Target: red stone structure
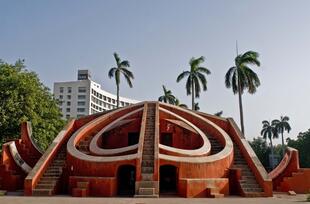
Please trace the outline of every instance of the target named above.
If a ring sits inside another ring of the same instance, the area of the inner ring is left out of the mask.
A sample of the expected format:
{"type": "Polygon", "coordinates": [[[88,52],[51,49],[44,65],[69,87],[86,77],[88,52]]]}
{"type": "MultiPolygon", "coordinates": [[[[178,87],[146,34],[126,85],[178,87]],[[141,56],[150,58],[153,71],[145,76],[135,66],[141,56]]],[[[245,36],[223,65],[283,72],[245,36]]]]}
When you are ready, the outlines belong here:
{"type": "Polygon", "coordinates": [[[309,193],[310,191],[310,168],[300,168],[299,165],[299,161],[298,152],[296,149],[288,147],[284,156],[282,160],[279,164],[275,169],[269,173],[270,178],[272,178],[273,182],[273,186],[274,190],[283,192],[294,191],[297,193],[309,193]]]}
{"type": "Polygon", "coordinates": [[[26,196],[49,196],[59,194],[68,194],[74,196],[123,196],[146,197],[158,197],[162,195],[177,195],[183,197],[220,197],[230,195],[239,195],[247,197],[256,196],[272,196],[272,182],[264,168],[234,122],[232,118],[223,118],[158,102],[144,102],[111,111],[92,115],[70,121],[54,140],[47,150],[41,155],[30,138],[29,124],[23,124],[21,139],[4,144],[0,170],[0,183],[2,189],[11,190],[23,189],[26,196]],[[15,143],[16,149],[10,145],[15,143]]]}

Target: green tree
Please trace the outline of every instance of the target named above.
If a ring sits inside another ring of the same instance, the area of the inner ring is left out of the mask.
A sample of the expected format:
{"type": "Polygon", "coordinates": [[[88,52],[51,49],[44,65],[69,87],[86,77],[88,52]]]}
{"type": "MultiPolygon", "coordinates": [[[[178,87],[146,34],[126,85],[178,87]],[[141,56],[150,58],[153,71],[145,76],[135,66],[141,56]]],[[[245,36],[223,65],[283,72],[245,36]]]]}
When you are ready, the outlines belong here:
{"type": "Polygon", "coordinates": [[[249,66],[250,65],[255,65],[260,66],[260,63],[258,59],[259,55],[257,52],[251,51],[245,52],[247,53],[237,55],[235,59],[235,66],[231,67],[228,71],[225,76],[225,84],[227,88],[232,88],[233,94],[237,94],[238,92],[239,100],[240,120],[242,133],[244,134],[244,118],[243,113],[242,96],[243,92],[247,89],[250,94],[254,94],[255,93],[257,88],[260,84],[260,81],[257,75],[249,66]]]}
{"type": "Polygon", "coordinates": [[[300,166],[304,168],[309,168],[310,166],[310,156],[309,152],[310,144],[310,129],[306,131],[299,133],[296,140],[288,138],[287,139],[287,145],[296,149],[300,152],[299,153],[300,166]]]}
{"type": "Polygon", "coordinates": [[[268,121],[264,120],[265,121],[262,121],[263,126],[261,132],[261,134],[265,140],[268,139],[270,140],[271,151],[272,159],[273,157],[271,164],[271,165],[273,169],[275,165],[274,162],[274,153],[272,139],[274,138],[278,138],[278,134],[277,131],[273,125],[268,121]]]}
{"type": "Polygon", "coordinates": [[[158,101],[165,102],[163,103],[175,104],[176,98],[172,93],[172,91],[167,89],[166,88],[163,84],[162,89],[163,87],[163,93],[164,91],[163,95],[158,98],[158,101]]]}
{"type": "Polygon", "coordinates": [[[205,60],[206,59],[202,56],[198,58],[191,58],[189,62],[190,67],[190,71],[183,71],[177,78],[177,82],[180,82],[183,78],[187,77],[186,88],[187,95],[192,95],[192,110],[195,110],[195,97],[199,98],[201,90],[201,85],[204,91],[208,90],[207,89],[207,80],[205,75],[208,75],[212,73],[205,67],[200,66],[205,60]]]}
{"type": "Polygon", "coordinates": [[[29,71],[25,68],[24,61],[19,60],[14,64],[9,64],[0,60],[0,138],[0,142],[3,142],[9,139],[19,138],[20,132],[20,124],[25,121],[31,121],[33,128],[33,136],[38,145],[43,149],[47,147],[64,125],[64,122],[61,118],[61,113],[57,105],[57,101],[53,99],[53,97],[48,88],[41,83],[36,73],[29,71]]]}
{"type": "Polygon", "coordinates": [[[263,165],[266,169],[269,167],[269,157],[268,157],[270,150],[267,145],[266,140],[265,140],[261,137],[256,137],[258,138],[253,138],[253,141],[249,142],[252,148],[263,165]]]}
{"type": "Polygon", "coordinates": [[[117,90],[117,108],[119,108],[119,100],[120,84],[120,80],[121,74],[123,75],[127,82],[130,88],[134,87],[133,86],[131,80],[132,79],[134,79],[134,76],[132,72],[127,69],[130,67],[129,61],[126,60],[122,61],[117,53],[115,53],[113,54],[116,62],[116,67],[112,67],[109,71],[108,74],[109,78],[110,78],[114,77],[115,79],[117,90]]]}
{"type": "Polygon", "coordinates": [[[275,127],[279,134],[281,134],[282,140],[282,157],[284,156],[285,152],[284,135],[283,135],[286,130],[289,133],[291,129],[291,127],[288,121],[289,121],[289,117],[287,116],[282,116],[281,115],[280,120],[276,119],[272,121],[272,123],[275,127]]]}

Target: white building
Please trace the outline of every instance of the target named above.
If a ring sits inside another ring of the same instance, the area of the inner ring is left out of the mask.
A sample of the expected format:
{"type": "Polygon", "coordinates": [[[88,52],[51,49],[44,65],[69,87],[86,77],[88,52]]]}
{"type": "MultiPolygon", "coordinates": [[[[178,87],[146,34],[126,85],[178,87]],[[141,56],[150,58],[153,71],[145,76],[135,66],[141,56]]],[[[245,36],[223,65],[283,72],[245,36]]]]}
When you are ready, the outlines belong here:
{"type": "MultiPolygon", "coordinates": [[[[116,108],[117,104],[117,96],[101,89],[101,85],[91,80],[90,72],[87,70],[78,70],[78,81],[62,82],[58,82],[54,83],[54,95],[55,99],[59,100],[59,107],[63,115],[63,118],[78,117],[104,111],[109,110],[116,108]]],[[[120,107],[127,106],[131,104],[138,103],[139,101],[126,98],[120,96],[120,107]]]]}

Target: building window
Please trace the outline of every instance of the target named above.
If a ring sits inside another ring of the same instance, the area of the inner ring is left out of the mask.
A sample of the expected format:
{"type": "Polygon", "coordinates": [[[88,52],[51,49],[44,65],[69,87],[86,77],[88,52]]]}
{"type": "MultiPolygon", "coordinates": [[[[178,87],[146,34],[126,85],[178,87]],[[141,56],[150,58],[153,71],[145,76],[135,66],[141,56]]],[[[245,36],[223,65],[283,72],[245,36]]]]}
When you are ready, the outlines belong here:
{"type": "Polygon", "coordinates": [[[78,118],[85,116],[84,114],[78,114],[77,117],[78,118]]]}
{"type": "Polygon", "coordinates": [[[104,97],[103,95],[103,99],[105,102],[107,97],[105,95],[104,97]]]}
{"type": "Polygon", "coordinates": [[[115,100],[113,99],[112,98],[112,103],[115,104],[115,100]]]}
{"type": "Polygon", "coordinates": [[[78,101],[77,104],[79,106],[84,106],[85,105],[85,101],[78,101]]]}
{"type": "Polygon", "coordinates": [[[70,108],[66,108],[66,112],[70,112],[70,108]]]}
{"type": "Polygon", "coordinates": [[[71,104],[71,102],[69,100],[67,103],[67,106],[70,106],[71,104]]]}
{"type": "Polygon", "coordinates": [[[122,100],[121,105],[122,106],[124,106],[124,102],[122,100]]]}
{"type": "Polygon", "coordinates": [[[86,96],[84,95],[78,95],[78,99],[86,99],[86,96]]]}
{"type": "Polygon", "coordinates": [[[64,87],[60,87],[59,89],[60,93],[63,93],[64,91],[64,87]]]}
{"type": "Polygon", "coordinates": [[[72,87],[67,87],[67,92],[70,93],[72,92],[72,87]]]}
{"type": "Polygon", "coordinates": [[[85,93],[86,91],[86,87],[78,87],[78,92],[81,93],[85,93]]]}
{"type": "Polygon", "coordinates": [[[111,103],[111,98],[108,98],[108,102],[111,103]]]}
{"type": "Polygon", "coordinates": [[[67,114],[66,117],[68,120],[70,117],[70,115],[67,114]]]}
{"type": "Polygon", "coordinates": [[[85,108],[77,108],[77,112],[85,112],[85,108]]]}
{"type": "Polygon", "coordinates": [[[67,99],[71,100],[69,99],[71,99],[71,95],[67,95],[67,99]]]}
{"type": "Polygon", "coordinates": [[[63,95],[59,95],[59,99],[63,99],[63,95]]]}

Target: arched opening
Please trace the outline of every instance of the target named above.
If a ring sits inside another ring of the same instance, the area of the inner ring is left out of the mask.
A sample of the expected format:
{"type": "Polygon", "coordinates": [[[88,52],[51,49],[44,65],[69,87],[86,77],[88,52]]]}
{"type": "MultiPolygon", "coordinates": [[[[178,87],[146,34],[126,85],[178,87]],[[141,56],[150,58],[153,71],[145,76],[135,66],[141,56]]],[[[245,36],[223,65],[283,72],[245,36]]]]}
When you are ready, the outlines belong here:
{"type": "Polygon", "coordinates": [[[175,166],[169,165],[164,165],[160,167],[160,193],[163,194],[176,194],[177,192],[177,186],[178,176],[177,169],[175,166]]]}
{"type": "Polygon", "coordinates": [[[117,176],[118,186],[118,195],[123,196],[133,196],[135,192],[135,182],[136,170],[134,166],[129,165],[126,165],[119,167],[117,176]]]}

